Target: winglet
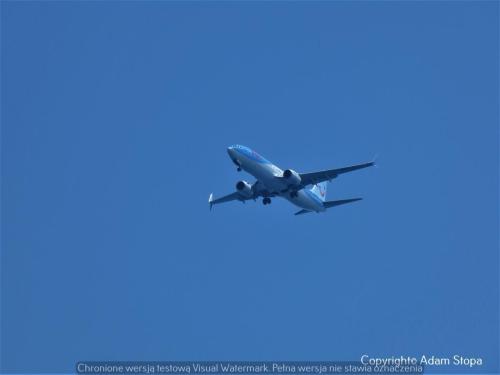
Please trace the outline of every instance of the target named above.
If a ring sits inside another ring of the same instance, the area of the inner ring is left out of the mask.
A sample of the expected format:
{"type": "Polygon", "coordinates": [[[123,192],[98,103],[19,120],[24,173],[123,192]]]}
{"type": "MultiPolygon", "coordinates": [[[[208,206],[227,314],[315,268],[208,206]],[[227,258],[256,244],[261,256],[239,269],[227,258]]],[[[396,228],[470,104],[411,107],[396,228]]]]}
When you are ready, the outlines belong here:
{"type": "Polygon", "coordinates": [[[212,210],[213,204],[213,193],[211,193],[209,197],[209,200],[208,201],[210,210],[212,210]]]}
{"type": "Polygon", "coordinates": [[[377,160],[379,156],[378,152],[372,159],[371,163],[373,163],[373,166],[378,167],[377,162],[377,160]]]}

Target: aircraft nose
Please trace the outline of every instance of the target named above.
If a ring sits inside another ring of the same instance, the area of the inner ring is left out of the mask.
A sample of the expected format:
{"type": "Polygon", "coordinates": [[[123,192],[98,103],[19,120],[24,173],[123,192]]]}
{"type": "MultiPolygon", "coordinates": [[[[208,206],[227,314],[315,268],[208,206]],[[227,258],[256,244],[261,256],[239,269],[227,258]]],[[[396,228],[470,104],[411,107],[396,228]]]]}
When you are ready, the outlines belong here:
{"type": "Polygon", "coordinates": [[[234,146],[229,146],[227,149],[227,151],[230,157],[234,157],[235,155],[235,153],[234,146]]]}

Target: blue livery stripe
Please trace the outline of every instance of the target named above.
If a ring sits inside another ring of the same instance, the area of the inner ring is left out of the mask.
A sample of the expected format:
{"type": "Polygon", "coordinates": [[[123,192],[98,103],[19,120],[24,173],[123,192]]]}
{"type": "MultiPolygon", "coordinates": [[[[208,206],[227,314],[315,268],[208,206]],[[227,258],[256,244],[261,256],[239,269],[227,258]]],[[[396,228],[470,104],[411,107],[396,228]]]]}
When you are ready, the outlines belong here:
{"type": "Polygon", "coordinates": [[[259,163],[266,164],[270,164],[270,162],[261,156],[261,155],[256,152],[245,146],[239,145],[230,146],[233,148],[233,149],[242,154],[250,159],[259,163]]]}

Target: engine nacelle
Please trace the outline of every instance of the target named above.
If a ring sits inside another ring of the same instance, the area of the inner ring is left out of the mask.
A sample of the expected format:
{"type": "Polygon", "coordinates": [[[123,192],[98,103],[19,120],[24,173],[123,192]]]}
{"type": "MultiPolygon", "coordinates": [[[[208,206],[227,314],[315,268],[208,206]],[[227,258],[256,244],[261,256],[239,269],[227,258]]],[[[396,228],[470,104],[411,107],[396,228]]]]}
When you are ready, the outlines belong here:
{"type": "Polygon", "coordinates": [[[300,185],[301,181],[301,178],[299,174],[293,170],[289,169],[288,169],[283,172],[283,176],[287,181],[290,186],[296,186],[300,185]]]}
{"type": "Polygon", "coordinates": [[[247,197],[251,197],[253,194],[252,190],[252,186],[247,182],[243,180],[237,182],[236,187],[237,192],[243,196],[247,197]]]}

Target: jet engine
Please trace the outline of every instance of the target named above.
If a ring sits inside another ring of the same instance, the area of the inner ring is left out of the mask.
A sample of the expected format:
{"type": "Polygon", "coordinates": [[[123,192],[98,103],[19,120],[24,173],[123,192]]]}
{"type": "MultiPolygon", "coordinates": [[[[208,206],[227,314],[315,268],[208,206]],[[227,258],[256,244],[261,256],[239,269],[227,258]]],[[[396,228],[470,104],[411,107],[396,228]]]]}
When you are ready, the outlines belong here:
{"type": "Polygon", "coordinates": [[[289,169],[288,169],[283,172],[283,176],[287,181],[290,186],[296,186],[300,185],[301,181],[301,178],[299,174],[293,170],[289,169]]]}
{"type": "Polygon", "coordinates": [[[252,186],[247,182],[243,180],[239,181],[238,181],[236,185],[236,188],[239,194],[246,197],[251,197],[253,194],[252,190],[252,186]]]}

